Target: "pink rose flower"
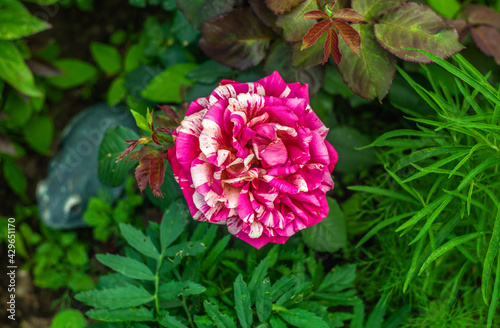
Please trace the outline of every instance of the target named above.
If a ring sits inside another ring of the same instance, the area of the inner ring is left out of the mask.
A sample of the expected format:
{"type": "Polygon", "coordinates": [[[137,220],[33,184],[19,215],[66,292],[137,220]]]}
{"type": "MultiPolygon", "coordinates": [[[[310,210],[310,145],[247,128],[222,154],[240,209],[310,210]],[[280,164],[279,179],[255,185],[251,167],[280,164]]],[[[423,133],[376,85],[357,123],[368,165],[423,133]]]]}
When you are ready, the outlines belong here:
{"type": "Polygon", "coordinates": [[[191,103],[184,119],[174,133],[175,146],[167,152],[175,177],[179,184],[195,220],[227,225],[229,232],[258,249],[270,242],[284,244],[295,232],[320,222],[329,213],[325,193],[335,186],[330,175],[338,158],[336,151],[325,139],[328,130],[309,106],[308,86],[297,83],[286,84],[276,70],[273,74],[254,83],[240,83],[224,79],[209,97],[201,98],[191,103]]]}

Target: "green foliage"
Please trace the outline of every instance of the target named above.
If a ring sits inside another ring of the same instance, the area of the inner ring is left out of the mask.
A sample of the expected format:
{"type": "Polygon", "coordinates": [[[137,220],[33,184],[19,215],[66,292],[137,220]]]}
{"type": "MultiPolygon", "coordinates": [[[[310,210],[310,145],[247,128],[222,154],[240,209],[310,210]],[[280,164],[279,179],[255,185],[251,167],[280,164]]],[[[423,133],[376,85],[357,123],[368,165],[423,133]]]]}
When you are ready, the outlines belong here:
{"type": "MultiPolygon", "coordinates": [[[[497,196],[500,192],[498,170],[499,163],[498,148],[500,137],[497,132],[500,103],[497,91],[485,78],[459,54],[454,57],[457,67],[425,51],[420,51],[453,75],[453,85],[446,84],[439,78],[441,69],[435,66],[422,67],[422,72],[429,80],[433,90],[429,91],[416,82],[399,67],[398,71],[435,112],[434,115],[418,116],[409,119],[417,123],[416,130],[399,130],[385,133],[367,147],[384,147],[381,156],[387,173],[383,181],[383,187],[353,187],[352,189],[370,193],[381,202],[381,196],[390,197],[390,201],[380,203],[387,216],[372,228],[358,246],[387,227],[399,223],[396,231],[406,238],[412,247],[413,255],[405,280],[403,291],[407,291],[419,276],[430,275],[454,263],[460,267],[468,263],[477,269],[477,273],[469,273],[471,279],[480,279],[482,299],[490,308],[488,322],[491,327],[497,302],[492,302],[491,294],[496,292],[494,283],[500,279],[493,269],[498,258],[499,230],[498,219],[500,208],[497,196]]],[[[461,279],[463,272],[455,278],[461,279]]]]}

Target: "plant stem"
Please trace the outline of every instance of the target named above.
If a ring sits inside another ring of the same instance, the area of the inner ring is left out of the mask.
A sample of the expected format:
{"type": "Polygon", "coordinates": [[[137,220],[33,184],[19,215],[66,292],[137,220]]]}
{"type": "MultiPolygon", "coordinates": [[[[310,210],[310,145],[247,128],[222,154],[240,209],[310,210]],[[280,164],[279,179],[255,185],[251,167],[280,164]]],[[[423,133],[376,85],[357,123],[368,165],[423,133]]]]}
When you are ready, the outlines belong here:
{"type": "MultiPolygon", "coordinates": [[[[195,328],[194,322],[192,320],[191,315],[187,306],[186,300],[183,294],[181,297],[183,308],[186,313],[189,323],[192,328],[195,328]]],[[[173,272],[179,282],[181,279],[181,277],[176,267],[175,269],[174,267],[173,272]]]]}

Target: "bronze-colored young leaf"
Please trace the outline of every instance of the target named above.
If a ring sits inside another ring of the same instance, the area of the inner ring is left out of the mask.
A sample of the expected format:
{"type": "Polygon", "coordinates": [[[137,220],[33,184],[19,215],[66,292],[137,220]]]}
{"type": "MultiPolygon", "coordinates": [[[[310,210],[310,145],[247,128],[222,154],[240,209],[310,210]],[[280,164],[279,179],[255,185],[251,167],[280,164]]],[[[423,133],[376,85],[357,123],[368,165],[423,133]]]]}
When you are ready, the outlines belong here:
{"type": "Polygon", "coordinates": [[[339,19],[353,23],[359,23],[364,21],[365,20],[364,16],[360,14],[352,9],[348,8],[344,8],[335,12],[332,17],[334,19],[339,19]]]}
{"type": "Polygon", "coordinates": [[[359,52],[361,40],[358,32],[346,22],[338,20],[334,20],[333,23],[337,29],[338,29],[340,34],[351,50],[355,55],[359,55],[359,52]]]}
{"type": "Polygon", "coordinates": [[[279,27],[283,29],[283,38],[288,42],[301,42],[303,37],[307,32],[316,22],[309,20],[303,18],[306,13],[310,11],[319,9],[316,0],[306,0],[298,6],[288,13],[278,16],[276,24],[279,27]]]}
{"type": "Polygon", "coordinates": [[[286,12],[288,12],[293,8],[305,1],[306,0],[265,0],[265,2],[269,9],[270,9],[276,14],[282,14],[286,12]]]}
{"type": "Polygon", "coordinates": [[[361,40],[360,52],[359,56],[354,55],[349,49],[347,45],[343,42],[340,43],[340,48],[344,56],[338,67],[343,79],[349,86],[353,92],[366,99],[373,99],[377,98],[380,100],[385,97],[391,85],[395,72],[394,61],[395,63],[395,57],[383,49],[378,43],[373,33],[373,24],[363,24],[353,27],[359,32],[361,40]]]}
{"type": "Polygon", "coordinates": [[[474,4],[470,4],[465,7],[463,11],[463,15],[467,18],[468,23],[474,25],[490,25],[500,29],[500,13],[495,12],[494,10],[488,7],[481,5],[474,4]]]}
{"type": "Polygon", "coordinates": [[[274,38],[274,33],[257,18],[249,7],[236,9],[225,15],[216,18],[205,23],[201,29],[203,36],[199,43],[202,50],[210,57],[214,60],[228,66],[243,70],[256,65],[261,62],[265,56],[270,40],[274,38]]]}
{"type": "Polygon", "coordinates": [[[310,11],[305,13],[303,17],[303,18],[310,19],[329,19],[330,17],[324,12],[320,10],[312,10],[310,11]]]}
{"type": "Polygon", "coordinates": [[[329,56],[331,56],[334,61],[337,65],[341,62],[342,58],[342,54],[340,53],[339,46],[339,42],[337,33],[333,30],[331,28],[328,32],[327,38],[326,38],[324,46],[324,56],[322,64],[325,64],[328,60],[329,56]]]}
{"type": "Polygon", "coordinates": [[[494,57],[496,63],[500,66],[500,33],[497,28],[491,26],[483,25],[472,27],[470,29],[472,38],[476,44],[481,50],[484,53],[488,56],[494,57]]]}
{"type": "Polygon", "coordinates": [[[303,39],[303,43],[301,49],[302,50],[307,48],[311,46],[316,43],[317,40],[326,32],[330,29],[332,25],[332,21],[328,20],[324,20],[317,23],[311,27],[305,35],[303,39]]]}
{"type": "Polygon", "coordinates": [[[144,191],[149,181],[150,169],[150,163],[151,159],[155,157],[155,154],[150,153],[143,156],[140,160],[139,165],[136,167],[135,174],[134,174],[138,184],[139,189],[142,193],[144,191]]]}
{"type": "Polygon", "coordinates": [[[397,7],[407,0],[352,0],[352,9],[360,14],[364,16],[367,21],[373,21],[380,16],[385,13],[397,7]]]}
{"type": "Polygon", "coordinates": [[[375,35],[379,43],[390,52],[398,57],[407,61],[426,63],[432,62],[428,57],[423,54],[416,51],[404,49],[402,47],[409,47],[421,49],[432,53],[442,58],[446,58],[460,51],[463,47],[458,41],[458,36],[457,32],[429,7],[424,5],[420,5],[415,3],[406,3],[400,7],[384,15],[375,26],[375,35]]]}
{"type": "Polygon", "coordinates": [[[155,156],[150,161],[150,170],[149,181],[152,193],[156,196],[163,198],[163,195],[160,189],[164,179],[165,174],[164,169],[165,171],[165,166],[164,159],[160,156],[155,156]]]}

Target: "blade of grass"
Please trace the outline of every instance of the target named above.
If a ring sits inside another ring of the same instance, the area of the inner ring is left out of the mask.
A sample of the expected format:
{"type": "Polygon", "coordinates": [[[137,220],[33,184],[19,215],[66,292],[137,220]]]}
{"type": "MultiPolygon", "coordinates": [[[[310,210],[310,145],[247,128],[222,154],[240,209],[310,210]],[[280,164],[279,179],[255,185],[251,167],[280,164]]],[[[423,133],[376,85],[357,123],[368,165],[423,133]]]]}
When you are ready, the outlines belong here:
{"type": "Polygon", "coordinates": [[[495,316],[500,297],[500,259],[497,259],[497,263],[496,274],[493,292],[492,297],[492,301],[489,307],[488,315],[487,320],[487,328],[491,328],[493,323],[493,320],[495,316]]]}
{"type": "Polygon", "coordinates": [[[427,267],[430,264],[439,257],[443,255],[458,246],[470,240],[477,238],[486,232],[476,232],[465,235],[460,236],[452,239],[441,246],[433,252],[431,254],[425,261],[419,271],[418,275],[420,275],[427,267]]]}
{"type": "Polygon", "coordinates": [[[411,213],[406,213],[398,215],[380,222],[364,235],[363,237],[358,243],[355,247],[357,248],[364,244],[367,241],[379,231],[384,228],[390,225],[414,214],[416,212],[409,212],[411,213]]]}
{"type": "Polygon", "coordinates": [[[431,203],[426,206],[419,211],[411,218],[396,229],[395,231],[398,232],[411,226],[413,226],[417,223],[424,217],[438,207],[445,199],[449,197],[450,196],[445,194],[436,199],[431,203]]]}
{"type": "Polygon", "coordinates": [[[458,189],[455,190],[460,191],[477,175],[489,167],[495,165],[499,165],[500,163],[500,159],[498,154],[495,154],[482,162],[482,163],[477,166],[471,171],[467,175],[461,182],[457,188],[458,189]]]}
{"type": "Polygon", "coordinates": [[[349,186],[348,189],[350,190],[371,193],[376,195],[388,197],[405,201],[411,202],[415,204],[418,204],[418,202],[410,197],[404,195],[394,191],[376,187],[364,186],[349,186]]]}
{"type": "Polygon", "coordinates": [[[451,201],[454,197],[452,195],[448,195],[429,218],[425,224],[420,230],[416,237],[408,244],[411,245],[420,239],[429,229],[435,220],[451,201]]]}
{"type": "Polygon", "coordinates": [[[489,243],[484,262],[483,266],[482,279],[481,289],[484,302],[488,305],[488,297],[487,293],[489,285],[490,278],[493,265],[495,259],[500,245],[500,206],[497,210],[497,213],[495,221],[492,235],[489,243]]]}

